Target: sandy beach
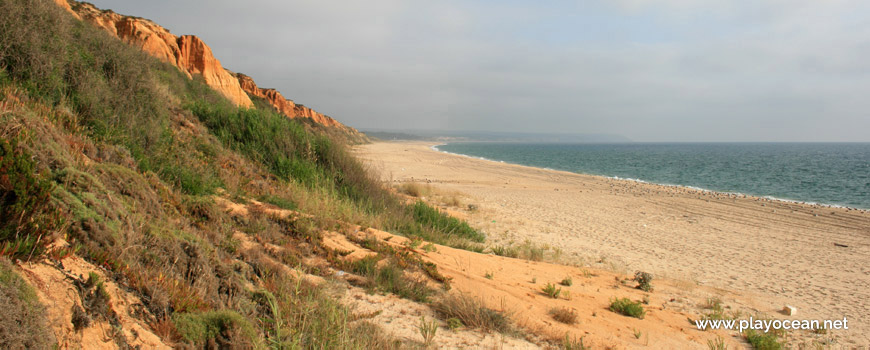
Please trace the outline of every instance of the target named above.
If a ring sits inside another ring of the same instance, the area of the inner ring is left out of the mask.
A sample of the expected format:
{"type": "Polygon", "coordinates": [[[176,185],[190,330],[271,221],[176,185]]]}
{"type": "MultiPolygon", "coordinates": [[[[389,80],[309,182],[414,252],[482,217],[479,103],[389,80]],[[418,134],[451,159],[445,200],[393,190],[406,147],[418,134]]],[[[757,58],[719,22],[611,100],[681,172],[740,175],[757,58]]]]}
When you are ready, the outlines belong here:
{"type": "Polygon", "coordinates": [[[870,346],[870,247],[870,215],[867,211],[776,201],[748,196],[739,196],[534,168],[443,153],[431,149],[432,142],[380,142],[356,147],[354,152],[366,161],[388,181],[429,183],[438,190],[456,192],[464,205],[475,204],[478,210],[464,214],[470,223],[486,232],[490,244],[518,243],[527,240],[552,247],[561,253],[560,259],[563,263],[603,267],[626,273],[642,270],[661,278],[687,282],[691,285],[718,288],[741,295],[734,302],[737,306],[767,314],[778,319],[848,319],[849,330],[831,331],[838,339],[838,346],[870,346]],[[779,314],[784,305],[794,306],[799,311],[793,317],[779,314]]]}

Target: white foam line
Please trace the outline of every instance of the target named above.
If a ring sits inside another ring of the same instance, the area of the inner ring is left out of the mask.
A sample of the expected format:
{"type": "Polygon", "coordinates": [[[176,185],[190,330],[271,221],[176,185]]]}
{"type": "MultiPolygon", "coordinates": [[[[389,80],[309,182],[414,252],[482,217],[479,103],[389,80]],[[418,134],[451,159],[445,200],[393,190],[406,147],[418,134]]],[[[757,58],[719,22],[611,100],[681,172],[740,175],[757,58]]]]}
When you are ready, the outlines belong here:
{"type": "Polygon", "coordinates": [[[816,202],[795,200],[770,196],[763,196],[734,192],[717,191],[693,186],[650,182],[644,180],[633,178],[623,178],[616,176],[611,176],[591,174],[565,170],[560,170],[544,167],[544,168],[515,163],[510,163],[499,160],[494,160],[482,157],[468,155],[440,150],[438,147],[448,145],[446,143],[431,146],[430,149],[438,152],[470,158],[515,165],[525,166],[540,169],[555,171],[564,171],[577,174],[602,177],[610,179],[656,185],[668,187],[685,188],[701,192],[740,196],[747,197],[754,197],[774,201],[823,207],[834,208],[839,208],[865,211],[869,209],[851,207],[835,204],[829,204],[816,202]]]}

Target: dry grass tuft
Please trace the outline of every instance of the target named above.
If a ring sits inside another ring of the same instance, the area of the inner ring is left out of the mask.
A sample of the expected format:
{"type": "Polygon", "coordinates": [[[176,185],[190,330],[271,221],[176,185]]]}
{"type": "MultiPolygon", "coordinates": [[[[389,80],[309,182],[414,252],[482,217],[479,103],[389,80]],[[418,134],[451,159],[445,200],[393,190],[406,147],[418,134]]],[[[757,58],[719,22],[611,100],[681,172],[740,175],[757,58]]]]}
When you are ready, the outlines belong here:
{"type": "Polygon", "coordinates": [[[462,294],[457,294],[446,296],[432,305],[433,309],[442,320],[457,319],[467,327],[480,329],[486,331],[496,331],[504,333],[512,330],[509,318],[505,313],[488,308],[479,300],[468,295],[462,294]]]}
{"type": "Polygon", "coordinates": [[[397,190],[401,193],[406,194],[410,196],[418,198],[422,197],[427,196],[433,191],[430,185],[424,185],[419,183],[413,182],[408,182],[402,184],[397,187],[397,190]]]}
{"type": "Polygon", "coordinates": [[[563,308],[554,308],[549,310],[549,313],[553,319],[559,322],[567,324],[572,325],[577,323],[577,313],[573,310],[567,308],[561,307],[563,308]]]}

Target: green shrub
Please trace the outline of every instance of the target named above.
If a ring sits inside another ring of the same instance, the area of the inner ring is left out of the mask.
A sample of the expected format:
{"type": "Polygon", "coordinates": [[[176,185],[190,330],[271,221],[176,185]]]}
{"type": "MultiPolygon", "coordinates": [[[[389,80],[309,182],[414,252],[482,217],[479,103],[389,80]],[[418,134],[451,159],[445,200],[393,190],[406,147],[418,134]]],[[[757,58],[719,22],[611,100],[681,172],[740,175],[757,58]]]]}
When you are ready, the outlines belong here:
{"type": "Polygon", "coordinates": [[[375,256],[370,256],[357,261],[352,264],[352,271],[355,273],[370,279],[372,283],[371,287],[386,292],[395,294],[400,297],[420,302],[427,302],[429,298],[435,292],[423,281],[407,277],[401,268],[399,268],[393,261],[381,267],[377,267],[379,258],[375,256]]]}
{"type": "Polygon", "coordinates": [[[276,206],[282,209],[291,210],[296,210],[298,207],[297,203],[289,199],[283,197],[271,195],[268,195],[258,198],[263,202],[271,204],[276,206]]]}
{"type": "Polygon", "coordinates": [[[384,188],[378,178],[373,175],[340,144],[323,135],[310,132],[301,123],[269,110],[240,109],[225,101],[214,101],[199,96],[187,104],[186,108],[208,127],[211,132],[226,146],[265,166],[280,178],[298,183],[308,188],[349,203],[358,211],[367,215],[381,217],[384,229],[408,236],[418,236],[428,241],[456,246],[463,244],[461,240],[484,241],[485,237],[462,221],[451,217],[422,202],[418,202],[409,207],[384,188]]]}
{"type": "Polygon", "coordinates": [[[419,302],[427,302],[434,291],[428,287],[425,281],[413,279],[406,276],[401,268],[391,264],[380,268],[375,276],[375,283],[381,290],[395,294],[400,297],[410,299],[419,302]]]}
{"type": "Polygon", "coordinates": [[[575,337],[573,338],[567,333],[566,333],[561,345],[562,350],[588,350],[589,348],[584,343],[584,337],[586,336],[581,336],[579,339],[575,337]]]}
{"type": "Polygon", "coordinates": [[[45,246],[53,237],[54,232],[63,225],[63,217],[52,201],[51,195],[54,186],[50,179],[39,174],[31,157],[18,146],[18,138],[4,139],[0,140],[0,256],[4,255],[18,259],[27,259],[31,257],[38,257],[45,251],[45,246]]]}
{"type": "Polygon", "coordinates": [[[546,286],[542,288],[542,291],[545,295],[551,297],[549,298],[557,299],[561,293],[562,292],[561,288],[557,288],[554,284],[548,282],[546,286]]]}
{"type": "Polygon", "coordinates": [[[744,332],[744,336],[747,341],[754,349],[761,350],[777,350],[782,349],[782,345],[779,341],[777,335],[771,332],[758,332],[754,330],[749,330],[744,332]]]}
{"type": "Polygon", "coordinates": [[[638,282],[637,288],[642,290],[648,292],[652,289],[651,283],[653,276],[647,272],[637,271],[634,277],[634,281],[638,282]]]}
{"type": "Polygon", "coordinates": [[[334,298],[330,289],[322,285],[311,285],[300,280],[291,280],[287,278],[279,277],[266,282],[274,299],[268,298],[256,298],[261,305],[262,301],[275,300],[266,308],[262,308],[258,317],[268,329],[278,329],[282,331],[272,332],[268,340],[270,349],[390,349],[397,348],[395,341],[384,334],[380,328],[366,321],[355,320],[349,309],[334,298]]]}
{"type": "Polygon", "coordinates": [[[446,234],[466,238],[475,242],[484,242],[485,236],[472,228],[465,222],[449,216],[428,205],[421,201],[419,201],[414,204],[413,211],[415,221],[425,226],[428,226],[446,234]]]}
{"type": "Polygon", "coordinates": [[[251,347],[255,344],[257,337],[255,329],[248,320],[234,311],[227,310],[196,313],[185,313],[176,315],[173,319],[176,329],[186,342],[202,346],[206,345],[210,339],[220,345],[231,345],[243,347],[251,347]]]}
{"type": "Polygon", "coordinates": [[[627,316],[642,319],[644,318],[646,312],[644,310],[641,302],[633,302],[627,298],[622,298],[620,299],[615,299],[611,301],[610,310],[621,314],[627,316]]]}

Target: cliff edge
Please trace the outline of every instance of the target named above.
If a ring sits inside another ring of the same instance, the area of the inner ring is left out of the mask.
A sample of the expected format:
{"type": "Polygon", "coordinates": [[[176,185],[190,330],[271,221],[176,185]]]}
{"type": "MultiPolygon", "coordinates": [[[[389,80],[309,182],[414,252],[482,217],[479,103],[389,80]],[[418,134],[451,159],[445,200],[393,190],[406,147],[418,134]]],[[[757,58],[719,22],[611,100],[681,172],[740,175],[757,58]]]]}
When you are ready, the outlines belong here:
{"type": "Polygon", "coordinates": [[[328,116],[286,98],[278,90],[259,88],[252,78],[240,73],[235,73],[224,68],[208,46],[201,39],[194,35],[176,36],[165,28],[147,19],[122,15],[109,10],[102,10],[89,3],[66,0],[54,0],[57,4],[71,13],[76,17],[106,31],[123,41],[138,48],[151,55],[175,66],[190,77],[197,74],[203,77],[206,84],[220,93],[238,106],[250,108],[254,106],[250,96],[262,98],[278,111],[290,118],[304,118],[324,127],[331,134],[338,134],[348,141],[357,143],[368,141],[367,137],[355,129],[347,126],[328,116]]]}

